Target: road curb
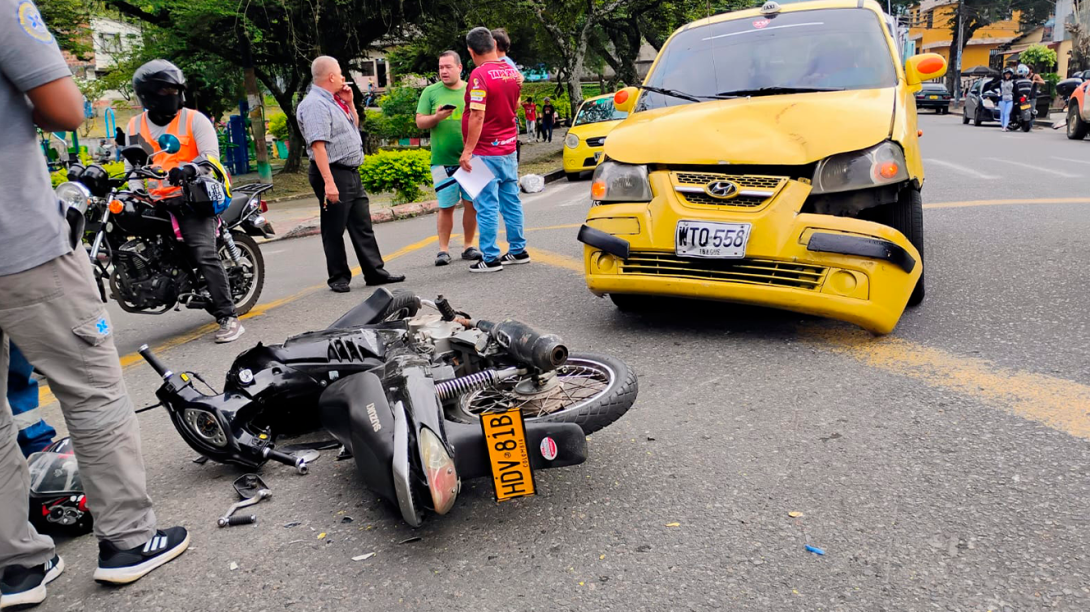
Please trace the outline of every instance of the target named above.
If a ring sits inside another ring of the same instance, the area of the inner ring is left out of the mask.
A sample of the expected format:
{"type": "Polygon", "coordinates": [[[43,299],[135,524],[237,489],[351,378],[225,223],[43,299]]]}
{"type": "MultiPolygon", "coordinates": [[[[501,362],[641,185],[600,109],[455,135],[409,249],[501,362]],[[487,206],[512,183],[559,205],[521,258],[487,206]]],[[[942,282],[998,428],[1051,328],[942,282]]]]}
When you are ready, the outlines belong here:
{"type": "MultiPolygon", "coordinates": [[[[380,224],[434,213],[438,208],[437,199],[423,202],[410,203],[383,209],[371,213],[372,224],[380,224]]],[[[270,242],[314,236],[321,233],[320,224],[311,223],[294,227],[284,234],[265,241],[270,242]]],[[[564,170],[560,169],[543,175],[546,184],[557,181],[565,176],[564,170]]],[[[304,195],[302,196],[290,196],[281,200],[273,200],[268,202],[288,201],[294,199],[302,199],[312,196],[304,195]]],[[[457,207],[461,207],[460,203],[457,207]]]]}

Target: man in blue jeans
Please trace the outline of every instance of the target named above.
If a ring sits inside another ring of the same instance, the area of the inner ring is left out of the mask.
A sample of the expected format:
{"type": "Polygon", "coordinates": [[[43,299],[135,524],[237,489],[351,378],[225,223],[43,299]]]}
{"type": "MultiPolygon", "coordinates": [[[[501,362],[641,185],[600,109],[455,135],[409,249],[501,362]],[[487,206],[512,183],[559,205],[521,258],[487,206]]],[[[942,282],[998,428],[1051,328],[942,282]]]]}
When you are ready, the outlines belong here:
{"type": "Polygon", "coordinates": [[[470,272],[501,272],[506,264],[530,264],[523,228],[523,213],[519,195],[516,149],[518,132],[516,114],[521,87],[518,72],[498,57],[495,39],[488,28],[478,27],[467,34],[467,47],[476,67],[469,77],[465,97],[466,111],[461,119],[465,144],[458,164],[468,172],[472,171],[470,160],[476,156],[495,176],[474,199],[477,215],[483,259],[470,266],[470,272]],[[509,251],[502,255],[497,243],[499,213],[504,216],[509,251]]]}
{"type": "Polygon", "coordinates": [[[18,432],[17,441],[24,456],[41,451],[51,443],[57,432],[42,419],[38,410],[39,404],[39,392],[38,383],[33,377],[33,367],[12,342],[10,348],[8,376],[6,394],[18,432]]]}

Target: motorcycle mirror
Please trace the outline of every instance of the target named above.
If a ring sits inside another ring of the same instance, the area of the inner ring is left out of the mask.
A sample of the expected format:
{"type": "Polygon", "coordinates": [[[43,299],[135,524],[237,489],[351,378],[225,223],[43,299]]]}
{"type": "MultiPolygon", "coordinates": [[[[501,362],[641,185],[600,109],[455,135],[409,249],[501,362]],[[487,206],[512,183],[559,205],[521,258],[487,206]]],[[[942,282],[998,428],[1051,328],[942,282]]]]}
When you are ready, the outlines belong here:
{"type": "Polygon", "coordinates": [[[146,165],[149,157],[148,153],[141,146],[135,145],[124,147],[121,152],[122,157],[134,167],[140,167],[146,165]]]}
{"type": "Polygon", "coordinates": [[[179,139],[175,136],[171,134],[164,134],[158,138],[158,144],[160,149],[170,154],[177,153],[181,147],[179,139]]]}

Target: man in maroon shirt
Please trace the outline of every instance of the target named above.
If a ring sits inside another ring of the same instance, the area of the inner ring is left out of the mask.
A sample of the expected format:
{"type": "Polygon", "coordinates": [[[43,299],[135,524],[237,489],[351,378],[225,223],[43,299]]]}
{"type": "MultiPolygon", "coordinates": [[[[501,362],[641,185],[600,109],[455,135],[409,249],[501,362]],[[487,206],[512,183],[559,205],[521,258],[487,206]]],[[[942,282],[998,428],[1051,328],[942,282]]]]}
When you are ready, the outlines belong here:
{"type": "Polygon", "coordinates": [[[506,264],[524,264],[530,262],[523,230],[523,213],[519,195],[516,147],[518,132],[516,113],[521,88],[518,72],[498,58],[495,40],[488,28],[478,27],[467,34],[467,47],[476,67],[470,75],[466,89],[466,105],[462,120],[462,129],[465,145],[459,163],[465,171],[471,171],[470,158],[477,157],[495,176],[474,200],[480,233],[480,248],[484,258],[469,267],[471,272],[501,272],[506,264]],[[497,246],[498,218],[502,213],[510,250],[503,255],[497,246]]]}

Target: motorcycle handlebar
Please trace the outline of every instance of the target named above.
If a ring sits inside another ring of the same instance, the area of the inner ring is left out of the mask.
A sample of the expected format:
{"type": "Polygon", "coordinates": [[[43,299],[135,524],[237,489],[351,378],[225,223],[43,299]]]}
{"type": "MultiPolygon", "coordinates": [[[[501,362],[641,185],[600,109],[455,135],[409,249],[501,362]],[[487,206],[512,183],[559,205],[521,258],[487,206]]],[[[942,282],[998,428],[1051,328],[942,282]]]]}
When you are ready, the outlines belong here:
{"type": "Polygon", "coordinates": [[[299,474],[306,474],[308,471],[308,467],[305,461],[301,458],[291,454],[278,451],[272,448],[266,448],[263,454],[265,458],[269,459],[288,466],[295,468],[299,474]]]}
{"type": "Polygon", "coordinates": [[[173,374],[152,352],[147,344],[140,346],[139,353],[148,363],[162,378],[166,379],[170,378],[173,374]]]}

